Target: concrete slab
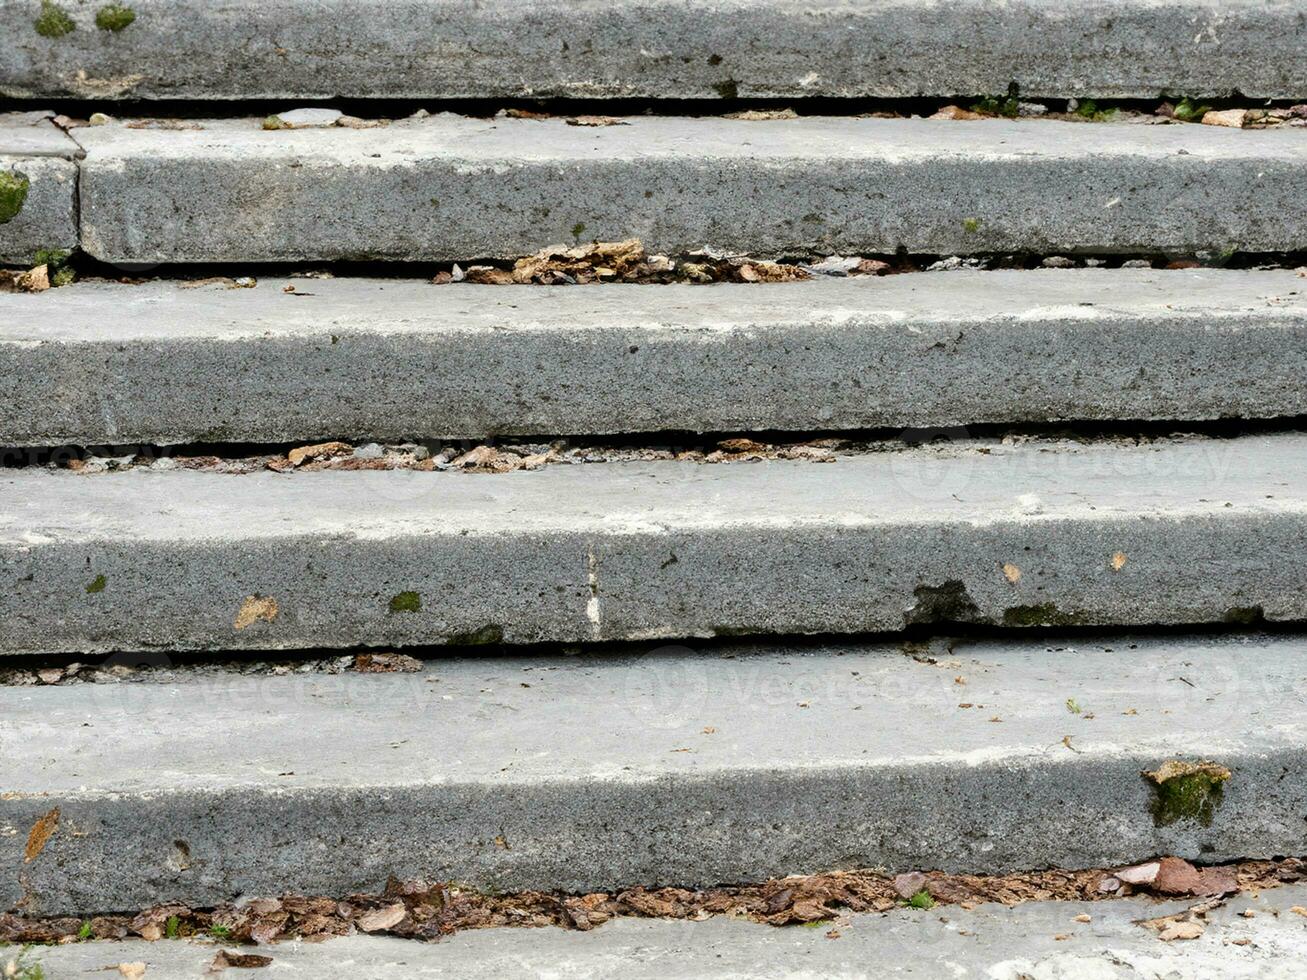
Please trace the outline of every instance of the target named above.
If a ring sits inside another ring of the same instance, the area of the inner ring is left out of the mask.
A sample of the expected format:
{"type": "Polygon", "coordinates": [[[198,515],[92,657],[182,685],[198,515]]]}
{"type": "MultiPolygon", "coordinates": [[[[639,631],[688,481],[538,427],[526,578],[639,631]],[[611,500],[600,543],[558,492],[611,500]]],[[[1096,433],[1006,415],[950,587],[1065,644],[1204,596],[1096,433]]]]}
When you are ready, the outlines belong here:
{"type": "MultiPolygon", "coordinates": [[[[555,977],[606,979],[618,974],[638,980],[746,980],[761,978],[869,980],[887,977],[947,977],[993,980],[1074,980],[1154,980],[1160,976],[1188,980],[1297,980],[1307,948],[1307,931],[1290,907],[1307,904],[1307,887],[1296,885],[1238,898],[1206,915],[1206,932],[1197,940],[1163,943],[1136,921],[1181,911],[1189,904],[1136,898],[1107,902],[1040,902],[1005,908],[997,905],[847,916],[828,928],[777,928],[720,918],[697,923],[622,918],[592,931],[493,929],[460,933],[431,946],[385,937],[358,935],[322,943],[288,943],[257,950],[273,957],[275,976],[369,980],[448,977],[462,980],[555,977]]],[[[146,962],[148,978],[191,980],[208,967],[220,945],[184,941],[133,943],[85,943],[30,951],[29,959],[44,964],[49,976],[102,976],[121,962],[146,962]]]]}
{"type": "Polygon", "coordinates": [[[1138,624],[1307,619],[1307,436],[1293,435],[1098,444],[981,441],[844,457],[834,464],[776,461],[712,464],[669,462],[560,465],[493,476],[405,471],[225,474],[141,468],[113,475],[13,469],[0,474],[0,653],[21,653],[604,640],[768,633],[846,633],[952,621],[1007,625],[1138,624]]]}
{"type": "Polygon", "coordinates": [[[28,264],[39,249],[74,249],[78,240],[76,197],[77,193],[77,170],[73,160],[80,150],[68,136],[49,121],[49,114],[44,112],[0,113],[0,263],[28,264]]]}
{"type": "Polygon", "coordinates": [[[438,659],[413,674],[206,675],[165,681],[0,688],[0,903],[47,915],[126,910],[173,899],[204,906],[250,894],[379,892],[390,875],[457,881],[504,891],[545,888],[579,892],[643,884],[700,886],[851,867],[987,872],[1125,863],[1168,852],[1205,861],[1304,853],[1307,798],[1307,639],[1248,635],[1221,639],[1174,637],[936,643],[932,646],[759,644],[702,649],[637,647],[588,655],[438,659]],[[1232,771],[1215,798],[1187,813],[1161,806],[1155,785],[1141,774],[1172,759],[1213,761],[1232,771]],[[32,825],[58,807],[58,827],[37,856],[25,856],[32,825]]]}
{"type": "Polygon", "coordinates": [[[1307,93],[1307,68],[1299,41],[1301,5],[1293,0],[1107,0],[1076,7],[1031,0],[996,5],[978,0],[876,3],[869,0],[720,0],[688,6],[671,0],[607,3],[596,0],[491,0],[474,4],[404,0],[386,3],[384,15],[362,0],[205,3],[194,0],[132,0],[133,21],[118,30],[97,29],[98,8],[59,1],[74,30],[57,37],[42,36],[35,28],[41,8],[20,0],[0,2],[0,34],[11,40],[0,54],[0,94],[11,97],[211,99],[369,97],[631,97],[656,98],[916,96],[1005,93],[1012,81],[1030,96],[1152,98],[1162,93],[1296,99],[1307,93]]]}
{"type": "Polygon", "coordinates": [[[555,120],[481,119],[447,115],[396,123],[385,129],[262,130],[260,120],[197,121],[195,130],[132,129],[120,123],[77,131],[89,153],[81,172],[82,248],[112,263],[297,261],[337,259],[446,260],[520,256],[557,242],[640,238],[653,251],[679,252],[705,246],[766,256],[802,253],[970,253],[994,251],[1165,252],[1307,249],[1307,226],[1299,203],[1307,196],[1307,142],[1298,131],[1240,131],[1201,126],[1142,126],[1041,121],[955,121],[824,117],[759,121],[632,116],[626,124],[588,129],[555,120]]]}
{"type": "Polygon", "coordinates": [[[0,445],[311,441],[334,437],[389,440],[636,432],[848,429],[1066,420],[1265,418],[1307,415],[1307,283],[1293,272],[1042,270],[1031,272],[969,272],[769,285],[542,287],[440,286],[408,280],[262,280],[256,289],[83,283],[37,295],[0,296],[0,445]]]}

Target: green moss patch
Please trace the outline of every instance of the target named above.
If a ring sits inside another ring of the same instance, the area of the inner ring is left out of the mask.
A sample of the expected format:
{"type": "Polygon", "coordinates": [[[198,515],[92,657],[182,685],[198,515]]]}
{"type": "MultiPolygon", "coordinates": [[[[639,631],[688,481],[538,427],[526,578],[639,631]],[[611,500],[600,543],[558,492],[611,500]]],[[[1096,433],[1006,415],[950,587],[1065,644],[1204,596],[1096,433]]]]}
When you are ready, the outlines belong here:
{"type": "Polygon", "coordinates": [[[54,39],[61,37],[75,30],[75,24],[71,17],[52,0],[42,0],[41,7],[41,12],[34,23],[35,29],[41,36],[54,39]]]}
{"type": "Polygon", "coordinates": [[[95,19],[96,26],[101,30],[115,32],[122,31],[135,21],[136,15],[133,9],[127,6],[114,3],[104,6],[98,10],[95,19]]]}
{"type": "Polygon", "coordinates": [[[61,249],[39,249],[35,254],[33,260],[33,266],[46,265],[50,282],[53,287],[67,286],[76,280],[76,272],[70,264],[71,253],[67,250],[61,249]]]}
{"type": "Polygon", "coordinates": [[[0,171],[0,224],[10,221],[21,211],[27,197],[30,186],[30,182],[26,175],[16,171],[0,171]]]}
{"type": "Polygon", "coordinates": [[[107,584],[107,580],[105,574],[100,574],[90,583],[85,587],[85,591],[89,594],[99,593],[104,591],[107,584]]]}
{"type": "Polygon", "coordinates": [[[922,889],[913,895],[910,899],[906,900],[904,904],[908,907],[924,910],[928,910],[934,908],[936,904],[933,898],[926,889],[922,889]]]}
{"type": "Polygon", "coordinates": [[[421,596],[415,591],[404,591],[392,597],[389,603],[389,609],[391,613],[415,613],[421,610],[421,596]]]}
{"type": "Polygon", "coordinates": [[[1233,775],[1227,767],[1211,762],[1185,762],[1170,760],[1154,771],[1144,771],[1143,776],[1154,784],[1156,793],[1151,809],[1155,825],[1159,827],[1167,826],[1183,820],[1195,821],[1206,827],[1211,825],[1216,811],[1223,799],[1224,784],[1233,775]]]}

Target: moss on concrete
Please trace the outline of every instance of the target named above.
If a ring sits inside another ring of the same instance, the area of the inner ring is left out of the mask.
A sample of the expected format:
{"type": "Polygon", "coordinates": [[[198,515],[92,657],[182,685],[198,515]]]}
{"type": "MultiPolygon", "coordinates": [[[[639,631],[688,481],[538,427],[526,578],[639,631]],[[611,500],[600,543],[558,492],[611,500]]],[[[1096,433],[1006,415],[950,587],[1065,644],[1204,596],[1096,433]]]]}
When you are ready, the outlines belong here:
{"type": "Polygon", "coordinates": [[[101,8],[97,12],[95,20],[96,26],[101,30],[115,32],[120,32],[134,22],[136,15],[131,7],[115,3],[111,3],[101,8]]]}
{"type": "Polygon", "coordinates": [[[422,605],[420,595],[413,591],[404,591],[393,596],[389,603],[389,609],[391,613],[414,613],[420,611],[422,605]]]}
{"type": "Polygon", "coordinates": [[[75,281],[76,275],[75,271],[70,264],[71,254],[67,249],[40,249],[34,254],[33,266],[46,266],[51,286],[56,287],[66,286],[75,281]]]}
{"type": "Polygon", "coordinates": [[[41,7],[41,12],[34,23],[37,33],[44,37],[55,39],[63,36],[75,30],[75,24],[71,17],[52,0],[42,0],[41,7]]]}
{"type": "Polygon", "coordinates": [[[30,186],[30,182],[26,175],[16,171],[0,171],[0,225],[10,221],[21,211],[27,197],[30,186]]]}
{"type": "Polygon", "coordinates": [[[1215,813],[1223,799],[1224,783],[1231,778],[1232,772],[1225,766],[1210,762],[1185,762],[1171,759],[1154,771],[1146,771],[1142,774],[1154,784],[1156,793],[1151,809],[1155,825],[1161,827],[1185,820],[1195,821],[1206,827],[1212,824],[1215,813]]]}

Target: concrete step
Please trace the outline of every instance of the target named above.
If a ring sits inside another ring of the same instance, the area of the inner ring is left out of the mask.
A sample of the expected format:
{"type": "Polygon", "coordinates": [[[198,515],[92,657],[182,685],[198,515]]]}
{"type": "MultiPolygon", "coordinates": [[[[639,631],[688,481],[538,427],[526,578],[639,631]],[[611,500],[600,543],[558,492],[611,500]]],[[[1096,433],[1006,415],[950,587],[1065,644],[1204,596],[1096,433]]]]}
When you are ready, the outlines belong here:
{"type": "Polygon", "coordinates": [[[511,434],[603,434],[627,432],[844,429],[1062,420],[1263,418],[1307,414],[1307,283],[1293,272],[1121,270],[950,273],[765,285],[540,287],[440,286],[412,280],[264,280],[254,289],[84,283],[38,295],[0,296],[0,446],[313,440],[324,438],[474,438],[511,434]]]}
{"type": "Polygon", "coordinates": [[[401,121],[382,129],[263,130],[258,119],[197,121],[181,129],[131,128],[121,123],[76,130],[88,153],[81,170],[81,244],[90,255],[118,263],[298,261],[340,259],[445,260],[520,256],[559,241],[641,239],[652,252],[683,252],[703,245],[766,256],[800,253],[971,253],[991,251],[1267,251],[1307,249],[1307,139],[1293,130],[1225,130],[1218,127],[818,117],[756,121],[710,118],[632,117],[621,126],[571,127],[562,120],[482,119],[447,115],[401,121]]]}
{"type": "Polygon", "coordinates": [[[615,3],[568,0],[495,0],[473,4],[401,0],[387,4],[384,17],[357,0],[214,4],[188,0],[132,0],[132,20],[102,20],[101,8],[54,0],[42,8],[17,0],[0,2],[0,34],[12,39],[0,53],[0,94],[12,97],[215,99],[286,97],[609,97],[673,98],[950,95],[1005,92],[1013,81],[1029,96],[1156,97],[1160,92],[1298,99],[1307,94],[1307,69],[1299,44],[1301,3],[1248,0],[1116,0],[1067,9],[1034,0],[997,4],[983,0],[919,0],[892,4],[830,0],[717,0],[688,6],[668,0],[615,3]],[[53,36],[39,28],[51,9],[64,14],[73,30],[53,36]]]}
{"type": "Polygon", "coordinates": [[[77,247],[78,236],[76,202],[77,172],[73,159],[80,151],[76,143],[49,121],[49,114],[42,112],[0,113],[0,262],[29,263],[39,249],[72,249],[77,247]]]}
{"type": "Polygon", "coordinates": [[[642,885],[704,886],[853,866],[979,872],[1110,866],[1168,853],[1209,862],[1307,851],[1307,727],[1302,710],[1307,641],[1303,636],[939,643],[930,649],[875,645],[640,650],[576,656],[436,660],[416,674],[187,675],[173,671],[165,681],[0,688],[0,903],[34,914],[81,915],[175,901],[207,906],[242,895],[378,893],[392,874],[496,890],[557,889],[578,893],[642,885]],[[1209,762],[1200,772],[1171,764],[1209,762]]]}
{"type": "MultiPolygon", "coordinates": [[[[1040,901],[1009,907],[988,903],[972,909],[898,910],[887,915],[851,914],[817,928],[774,928],[721,916],[702,922],[627,918],[584,932],[550,929],[478,929],[447,937],[434,944],[363,934],[318,943],[294,942],[258,949],[258,954],[272,957],[275,976],[361,980],[408,980],[415,977],[493,980],[566,976],[578,980],[606,980],[617,974],[632,980],[751,980],[762,977],[860,979],[895,977],[982,977],[992,980],[1095,978],[1099,980],[1155,980],[1159,977],[1240,980],[1300,980],[1307,941],[1299,916],[1289,910],[1307,905],[1307,886],[1299,884],[1239,896],[1202,916],[1203,936],[1190,942],[1164,942],[1139,922],[1187,911],[1194,900],[1160,902],[1141,896],[1105,902],[1040,901]]],[[[38,947],[27,952],[28,962],[42,964],[50,977],[98,976],[124,962],[144,962],[150,980],[190,980],[203,974],[223,945],[210,941],[131,941],[38,947]]]]}
{"type": "Polygon", "coordinates": [[[29,469],[0,471],[0,653],[51,652],[605,640],[767,633],[846,633],[955,621],[1005,625],[1138,624],[1307,619],[1307,435],[1103,443],[958,441],[928,448],[842,456],[833,463],[769,460],[754,463],[634,462],[558,466],[494,475],[407,471],[223,474],[148,467],[98,475],[29,469]]]}

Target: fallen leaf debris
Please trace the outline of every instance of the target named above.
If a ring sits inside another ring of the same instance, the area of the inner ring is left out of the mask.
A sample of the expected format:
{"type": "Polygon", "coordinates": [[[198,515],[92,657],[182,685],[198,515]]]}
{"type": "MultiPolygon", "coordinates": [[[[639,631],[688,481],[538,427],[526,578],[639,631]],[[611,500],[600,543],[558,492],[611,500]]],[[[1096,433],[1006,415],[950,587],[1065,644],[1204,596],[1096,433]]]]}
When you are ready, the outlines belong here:
{"type": "MultiPolygon", "coordinates": [[[[1218,875],[1234,882],[1234,889],[1255,892],[1307,879],[1307,861],[1298,858],[1248,862],[1199,870],[1178,858],[1166,857],[1152,863],[1174,891],[1163,891],[1147,883],[1126,885],[1129,869],[1050,870],[998,876],[911,872],[892,877],[875,871],[853,871],[773,879],[761,884],[702,889],[636,887],[620,891],[572,895],[535,891],[490,895],[451,883],[391,879],[381,894],[355,894],[343,899],[289,894],[199,910],[172,903],[129,915],[40,919],[0,913],[0,943],[63,943],[86,939],[212,937],[226,944],[267,945],[294,939],[315,942],[363,931],[433,941],[462,930],[498,927],[556,927],[586,931],[618,916],[696,920],[725,915],[777,926],[827,922],[847,912],[885,912],[905,906],[959,905],[968,908],[990,901],[1010,906],[1033,901],[1099,901],[1133,893],[1206,895],[1203,885],[1187,891],[1190,873],[1218,875]],[[1116,888],[1105,892],[1100,886],[1105,879],[1116,880],[1116,888]],[[1175,869],[1169,880],[1159,869],[1165,864],[1175,869]]],[[[1168,941],[1189,938],[1205,913],[1223,900],[1216,897],[1177,914],[1139,923],[1168,941]]],[[[229,960],[243,955],[224,949],[217,956],[229,960]]],[[[232,961],[227,966],[267,965],[232,961]]]]}

